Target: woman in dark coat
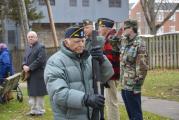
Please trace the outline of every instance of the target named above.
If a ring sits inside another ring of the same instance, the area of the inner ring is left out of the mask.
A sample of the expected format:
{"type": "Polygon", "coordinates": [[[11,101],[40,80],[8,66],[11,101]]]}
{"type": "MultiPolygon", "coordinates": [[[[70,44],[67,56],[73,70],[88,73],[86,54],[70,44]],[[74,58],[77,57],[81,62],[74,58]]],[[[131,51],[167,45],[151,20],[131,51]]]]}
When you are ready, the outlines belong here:
{"type": "Polygon", "coordinates": [[[38,42],[38,38],[36,32],[32,31],[30,31],[27,35],[28,42],[29,44],[26,49],[23,62],[23,69],[27,74],[28,72],[29,76],[27,79],[27,87],[29,98],[29,103],[31,107],[31,111],[26,115],[41,115],[45,113],[43,98],[46,94],[47,95],[46,87],[45,85],[43,76],[45,64],[46,64],[46,56],[45,47],[41,44],[38,42]]]}

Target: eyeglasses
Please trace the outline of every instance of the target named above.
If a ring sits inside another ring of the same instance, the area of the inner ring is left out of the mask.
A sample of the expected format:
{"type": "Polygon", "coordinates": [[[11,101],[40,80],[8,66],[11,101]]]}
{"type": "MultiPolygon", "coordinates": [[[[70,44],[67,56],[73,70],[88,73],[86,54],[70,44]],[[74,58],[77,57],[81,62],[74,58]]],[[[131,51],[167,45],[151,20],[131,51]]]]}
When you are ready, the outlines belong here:
{"type": "Polygon", "coordinates": [[[124,30],[131,28],[129,27],[124,27],[124,30]]]}

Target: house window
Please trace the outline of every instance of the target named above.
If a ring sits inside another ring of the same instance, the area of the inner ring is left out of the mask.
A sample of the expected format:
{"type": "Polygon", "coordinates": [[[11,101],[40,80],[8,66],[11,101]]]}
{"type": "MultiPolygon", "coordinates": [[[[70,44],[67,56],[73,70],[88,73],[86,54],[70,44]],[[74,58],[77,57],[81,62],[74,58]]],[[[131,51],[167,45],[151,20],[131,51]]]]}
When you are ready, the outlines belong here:
{"type": "Polygon", "coordinates": [[[16,39],[15,34],[15,30],[8,30],[8,43],[11,44],[15,44],[15,37],[16,39]]]}
{"type": "Polygon", "coordinates": [[[121,7],[121,0],[109,0],[109,7],[121,7]]]}
{"type": "Polygon", "coordinates": [[[69,3],[70,6],[73,7],[77,6],[77,0],[70,0],[69,3]]]}
{"type": "Polygon", "coordinates": [[[170,32],[175,32],[175,26],[170,26],[169,30],[170,28],[170,32]]]}
{"type": "Polygon", "coordinates": [[[141,13],[139,12],[136,13],[137,19],[140,23],[141,19],[141,13]]]}
{"type": "MultiPolygon", "coordinates": [[[[45,0],[39,0],[39,5],[46,5],[45,0]]],[[[55,0],[50,0],[50,4],[54,6],[55,4],[55,0]]]]}
{"type": "Polygon", "coordinates": [[[163,21],[164,17],[163,12],[159,12],[157,16],[157,21],[159,22],[163,21]]]}
{"type": "Polygon", "coordinates": [[[175,21],[175,12],[170,18],[169,20],[174,21],[175,21]]]}
{"type": "Polygon", "coordinates": [[[82,6],[87,7],[89,6],[89,0],[82,0],[82,6]]]}

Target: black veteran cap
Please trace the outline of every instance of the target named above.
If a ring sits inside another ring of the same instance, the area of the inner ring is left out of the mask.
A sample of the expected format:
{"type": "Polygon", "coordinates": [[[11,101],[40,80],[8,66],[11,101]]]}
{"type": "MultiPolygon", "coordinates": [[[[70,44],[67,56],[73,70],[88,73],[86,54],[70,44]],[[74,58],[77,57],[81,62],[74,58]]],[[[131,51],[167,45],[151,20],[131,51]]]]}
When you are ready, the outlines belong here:
{"type": "Polygon", "coordinates": [[[83,26],[92,25],[94,23],[92,21],[88,19],[84,19],[83,22],[83,26]]]}
{"type": "Polygon", "coordinates": [[[67,28],[65,32],[65,38],[84,38],[84,30],[82,26],[72,26],[68,28],[67,28]]]}
{"type": "Polygon", "coordinates": [[[125,21],[124,24],[124,28],[131,28],[129,27],[137,28],[138,27],[137,20],[136,20],[129,19],[125,21]]]}
{"type": "Polygon", "coordinates": [[[114,24],[114,21],[110,19],[106,18],[99,18],[97,22],[98,24],[98,26],[105,27],[107,27],[112,28],[114,24]]]}

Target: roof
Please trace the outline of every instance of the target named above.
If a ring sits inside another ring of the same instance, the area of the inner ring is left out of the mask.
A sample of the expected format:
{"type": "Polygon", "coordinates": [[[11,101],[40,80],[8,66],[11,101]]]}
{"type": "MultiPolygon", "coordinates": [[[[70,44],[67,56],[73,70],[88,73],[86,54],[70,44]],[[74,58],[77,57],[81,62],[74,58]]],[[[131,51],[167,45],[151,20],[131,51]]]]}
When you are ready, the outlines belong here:
{"type": "MultiPolygon", "coordinates": [[[[159,8],[159,10],[171,10],[176,7],[177,3],[162,3],[160,7],[159,8]]],[[[157,9],[160,3],[156,3],[155,5],[155,9],[156,7],[157,9]]],[[[177,9],[178,11],[179,9],[179,8],[177,9]]]]}
{"type": "MultiPolygon", "coordinates": [[[[162,2],[161,6],[160,6],[159,10],[171,10],[175,7],[176,7],[177,4],[179,4],[179,0],[174,0],[170,1],[172,0],[167,0],[167,2],[162,2]]],[[[131,10],[136,7],[137,4],[140,4],[140,0],[139,0],[135,3],[130,5],[132,5],[132,7],[130,7],[130,11],[131,10]]],[[[160,0],[158,0],[155,4],[155,8],[159,8],[158,7],[160,3],[160,0]]],[[[179,8],[177,9],[178,11],[179,9],[179,8]]]]}

